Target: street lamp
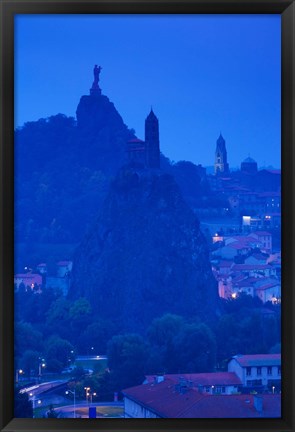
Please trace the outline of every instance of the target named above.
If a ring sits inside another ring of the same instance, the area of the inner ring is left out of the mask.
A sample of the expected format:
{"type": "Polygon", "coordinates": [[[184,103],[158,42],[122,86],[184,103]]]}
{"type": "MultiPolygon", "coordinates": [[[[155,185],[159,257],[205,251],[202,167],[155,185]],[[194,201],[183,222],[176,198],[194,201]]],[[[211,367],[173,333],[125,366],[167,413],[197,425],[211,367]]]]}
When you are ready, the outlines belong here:
{"type": "Polygon", "coordinates": [[[86,392],[86,402],[89,402],[89,399],[91,404],[93,400],[93,396],[95,396],[98,394],[95,392],[91,392],[91,388],[89,387],[84,387],[84,388],[86,392]]]}
{"type": "Polygon", "coordinates": [[[88,402],[88,398],[90,394],[89,391],[90,393],[90,387],[84,387],[84,389],[86,392],[86,402],[88,402]]]}
{"type": "Polygon", "coordinates": [[[37,401],[37,405],[41,405],[42,401],[39,399],[37,399],[35,395],[32,394],[34,393],[30,393],[29,395],[31,398],[33,410],[36,408],[36,403],[37,401]]]}
{"type": "Polygon", "coordinates": [[[39,380],[41,380],[42,372],[42,368],[45,368],[46,366],[45,361],[44,359],[40,359],[38,360],[42,360],[38,362],[40,363],[39,364],[38,373],[39,380]]]}
{"type": "Polygon", "coordinates": [[[25,372],[21,369],[17,369],[16,372],[16,383],[18,383],[19,379],[19,375],[21,375],[25,372]]]}
{"type": "Polygon", "coordinates": [[[68,390],[64,393],[69,394],[69,393],[73,394],[74,398],[74,418],[76,418],[76,390],[75,387],[73,391],[69,390],[68,390]]]}
{"type": "Polygon", "coordinates": [[[274,395],[275,390],[275,386],[272,386],[272,392],[274,395]]]}
{"type": "Polygon", "coordinates": [[[93,400],[93,399],[94,398],[92,397],[97,395],[96,392],[94,392],[90,394],[91,401],[91,405],[93,400]]]}

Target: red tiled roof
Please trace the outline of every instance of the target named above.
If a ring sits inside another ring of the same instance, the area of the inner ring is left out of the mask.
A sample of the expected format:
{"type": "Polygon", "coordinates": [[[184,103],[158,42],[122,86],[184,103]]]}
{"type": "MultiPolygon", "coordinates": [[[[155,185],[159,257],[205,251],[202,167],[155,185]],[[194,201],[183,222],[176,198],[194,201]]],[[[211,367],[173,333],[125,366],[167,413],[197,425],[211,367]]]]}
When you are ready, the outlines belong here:
{"type": "Polygon", "coordinates": [[[213,395],[202,399],[194,406],[189,408],[183,413],[182,417],[191,418],[246,418],[267,417],[272,418],[281,417],[281,395],[265,395],[261,396],[263,401],[263,409],[261,413],[257,411],[254,405],[254,395],[213,395]]]}
{"type": "Polygon", "coordinates": [[[224,247],[229,247],[235,249],[243,249],[251,247],[247,244],[243,242],[239,242],[237,241],[235,242],[229,243],[224,247]]]}
{"type": "Polygon", "coordinates": [[[28,273],[24,273],[26,274],[18,274],[14,275],[14,279],[23,279],[24,283],[34,283],[41,284],[42,282],[42,276],[38,274],[28,273]]]}
{"type": "MultiPolygon", "coordinates": [[[[252,235],[255,234],[258,236],[271,236],[271,233],[270,233],[266,231],[255,231],[252,233],[252,235]]],[[[250,237],[251,235],[251,234],[249,235],[250,237]]]]}
{"type": "Polygon", "coordinates": [[[256,252],[252,254],[253,257],[259,259],[267,259],[269,256],[269,254],[260,252],[256,252]]]}
{"type": "Polygon", "coordinates": [[[282,365],[281,364],[281,354],[255,354],[251,355],[238,355],[231,358],[234,359],[243,367],[262,366],[282,365]]]}
{"type": "Polygon", "coordinates": [[[199,400],[207,396],[200,393],[194,389],[189,389],[183,394],[176,390],[174,381],[167,378],[165,380],[157,384],[151,383],[138,386],[123,390],[124,396],[141,404],[161,417],[182,417],[181,413],[187,409],[187,408],[192,406],[199,400]]]}
{"type": "Polygon", "coordinates": [[[246,287],[253,286],[253,285],[257,280],[257,278],[251,277],[250,278],[246,278],[240,281],[236,282],[236,286],[237,285],[240,287],[246,287]]]}
{"type": "Polygon", "coordinates": [[[232,283],[235,285],[241,281],[245,279],[245,275],[241,273],[231,273],[230,275],[232,279],[232,283]]]}
{"type": "Polygon", "coordinates": [[[266,417],[280,417],[281,413],[280,395],[263,395],[263,409],[262,413],[258,412],[254,406],[254,395],[209,395],[201,393],[194,389],[188,388],[183,394],[177,390],[173,381],[166,378],[163,382],[157,384],[149,383],[123,390],[124,397],[132,400],[163,418],[243,418],[266,417]]]}
{"type": "Polygon", "coordinates": [[[231,267],[233,263],[233,261],[220,261],[219,266],[220,267],[231,267]]]}
{"type": "Polygon", "coordinates": [[[268,289],[271,288],[278,286],[280,286],[280,284],[278,280],[277,282],[271,283],[264,285],[260,285],[262,286],[255,287],[255,291],[259,291],[259,290],[263,291],[268,289]]]}
{"type": "Polygon", "coordinates": [[[253,270],[260,270],[271,269],[271,266],[267,264],[234,264],[232,268],[233,271],[253,270]]]}
{"type": "MultiPolygon", "coordinates": [[[[164,375],[164,379],[172,381],[177,384],[181,378],[192,382],[194,387],[196,387],[199,385],[205,386],[218,385],[240,385],[242,384],[240,380],[234,372],[213,372],[211,373],[202,373],[180,374],[170,374],[164,375]]],[[[149,375],[145,377],[149,383],[154,382],[154,375],[149,375]]]]}
{"type": "Polygon", "coordinates": [[[129,147],[127,150],[127,152],[142,152],[146,150],[146,148],[144,147],[140,147],[136,146],[138,147],[129,147]]]}
{"type": "Polygon", "coordinates": [[[67,266],[73,263],[71,262],[73,261],[59,261],[57,264],[57,266],[67,266]]]}
{"type": "Polygon", "coordinates": [[[268,173],[280,175],[281,174],[281,170],[280,169],[274,170],[276,169],[270,170],[272,169],[264,169],[266,170],[261,170],[263,171],[270,172],[268,173]]]}

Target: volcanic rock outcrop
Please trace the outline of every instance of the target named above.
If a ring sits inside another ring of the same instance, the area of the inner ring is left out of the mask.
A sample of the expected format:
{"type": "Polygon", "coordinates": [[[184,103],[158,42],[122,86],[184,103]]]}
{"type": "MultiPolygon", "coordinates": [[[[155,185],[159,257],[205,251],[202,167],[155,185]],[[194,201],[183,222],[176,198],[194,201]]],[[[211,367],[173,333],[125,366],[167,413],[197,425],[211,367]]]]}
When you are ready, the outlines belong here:
{"type": "Polygon", "coordinates": [[[200,230],[198,220],[182,198],[181,194],[172,176],[158,172],[137,172],[129,167],[124,167],[110,186],[110,190],[94,225],[77,249],[74,260],[71,289],[69,294],[71,298],[85,297],[89,299],[97,315],[101,318],[111,320],[123,330],[134,331],[144,331],[154,318],[168,312],[190,317],[198,316],[203,319],[213,318],[217,308],[218,296],[216,282],[212,274],[209,258],[208,247],[204,237],[200,230]]]}

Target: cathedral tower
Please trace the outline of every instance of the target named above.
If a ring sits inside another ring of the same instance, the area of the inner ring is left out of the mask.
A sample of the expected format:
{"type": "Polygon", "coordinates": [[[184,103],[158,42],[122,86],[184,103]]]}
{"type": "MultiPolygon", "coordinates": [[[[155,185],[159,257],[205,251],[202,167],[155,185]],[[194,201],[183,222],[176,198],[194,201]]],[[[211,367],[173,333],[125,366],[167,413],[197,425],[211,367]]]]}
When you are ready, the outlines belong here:
{"type": "Polygon", "coordinates": [[[227,153],[224,139],[220,132],[220,135],[216,143],[215,160],[214,169],[215,175],[217,175],[221,173],[225,173],[225,174],[229,173],[229,166],[227,160],[227,153]]]}
{"type": "Polygon", "coordinates": [[[159,169],[160,167],[160,161],[159,138],[159,125],[158,120],[154,113],[152,109],[151,110],[145,121],[145,138],[146,148],[147,164],[148,168],[159,169]]]}

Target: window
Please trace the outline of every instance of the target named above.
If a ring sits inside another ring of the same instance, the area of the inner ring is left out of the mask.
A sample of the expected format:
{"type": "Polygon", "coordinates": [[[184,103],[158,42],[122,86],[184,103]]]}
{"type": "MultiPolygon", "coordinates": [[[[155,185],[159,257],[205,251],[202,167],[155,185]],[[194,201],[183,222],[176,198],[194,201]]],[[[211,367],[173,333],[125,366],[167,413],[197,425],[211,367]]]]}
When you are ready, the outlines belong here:
{"type": "Polygon", "coordinates": [[[281,375],[281,366],[278,366],[278,375],[281,375]]]}
{"type": "Polygon", "coordinates": [[[262,369],[261,367],[257,367],[257,375],[261,375],[262,369]]]}
{"type": "Polygon", "coordinates": [[[272,375],[272,367],[271,366],[267,368],[267,373],[268,375],[272,375]]]}
{"type": "Polygon", "coordinates": [[[246,370],[246,374],[247,376],[251,376],[251,367],[247,367],[246,370]]]}

